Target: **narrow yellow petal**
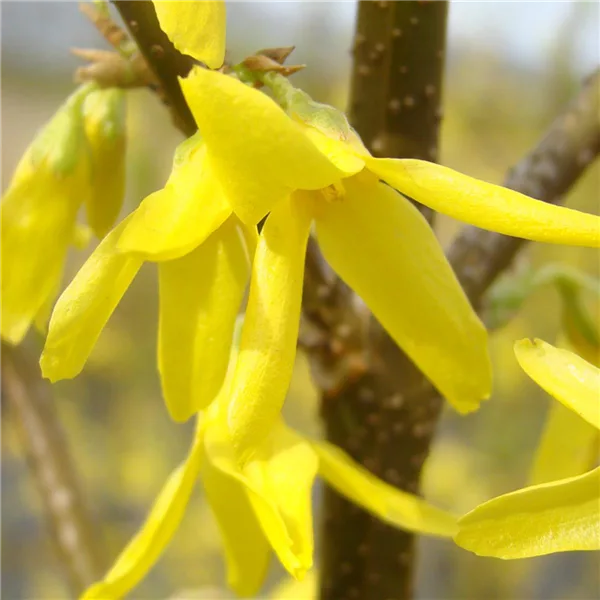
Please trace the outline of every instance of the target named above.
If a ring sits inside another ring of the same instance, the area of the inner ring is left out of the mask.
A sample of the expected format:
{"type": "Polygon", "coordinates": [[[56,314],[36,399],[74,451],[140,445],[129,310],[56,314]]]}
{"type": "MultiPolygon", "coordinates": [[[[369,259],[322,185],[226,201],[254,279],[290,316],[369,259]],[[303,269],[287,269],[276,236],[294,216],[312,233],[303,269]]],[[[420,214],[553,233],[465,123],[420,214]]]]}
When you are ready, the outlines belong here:
{"type": "Polygon", "coordinates": [[[80,200],[77,189],[70,189],[68,180],[60,180],[41,171],[37,176],[19,182],[9,188],[1,202],[1,241],[1,330],[3,340],[13,344],[20,343],[40,310],[50,302],[59,286],[80,200]]]}
{"type": "Polygon", "coordinates": [[[331,162],[307,137],[302,126],[290,119],[274,101],[263,93],[245,85],[232,77],[196,67],[186,79],[181,80],[182,89],[205,141],[211,164],[232,208],[239,218],[248,225],[254,225],[295,189],[317,190],[328,186],[346,175],[331,162]]]}
{"type": "Polygon", "coordinates": [[[207,427],[205,442],[207,460],[217,469],[242,485],[263,531],[282,564],[294,577],[301,578],[312,564],[303,564],[293,550],[294,546],[292,534],[288,527],[280,508],[269,495],[265,495],[263,489],[245,474],[235,456],[231,442],[231,438],[223,422],[216,422],[207,427]]]}
{"type": "Polygon", "coordinates": [[[242,460],[247,458],[253,447],[262,441],[274,423],[281,409],[291,380],[295,358],[300,315],[305,252],[311,219],[302,197],[298,195],[279,204],[268,217],[260,237],[253,264],[249,298],[241,338],[239,355],[233,378],[228,416],[228,422],[238,455],[242,460]]]}
{"type": "Polygon", "coordinates": [[[85,263],[57,302],[50,321],[47,340],[40,360],[43,376],[53,381],[74,377],[81,371],[103,328],[142,264],[142,259],[119,253],[116,248],[116,243],[128,221],[128,217],[105,237],[85,263]]]}
{"type": "Polygon", "coordinates": [[[385,329],[459,412],[467,412],[477,409],[481,400],[489,397],[491,385],[491,370],[487,348],[487,334],[467,299],[444,255],[434,234],[420,213],[403,197],[373,177],[361,175],[343,181],[347,193],[343,199],[329,203],[316,216],[317,237],[324,256],[345,282],[359,294],[385,329]]]}
{"type": "Polygon", "coordinates": [[[121,553],[110,570],[103,579],[86,590],[81,600],[110,600],[123,597],[143,579],[156,562],[171,540],[180,525],[203,462],[203,434],[202,425],[198,424],[194,441],[187,459],[172,473],[162,489],[142,527],[121,553]]]}
{"type": "Polygon", "coordinates": [[[186,54],[204,63],[214,70],[223,64],[225,52],[226,30],[226,10],[224,0],[178,1],[154,0],[154,4],[161,29],[166,33],[174,45],[181,53],[186,54]]]}
{"type": "Polygon", "coordinates": [[[243,485],[237,480],[223,473],[206,461],[202,471],[202,480],[207,498],[215,515],[221,532],[227,565],[227,585],[239,596],[255,596],[259,591],[265,579],[271,554],[270,546],[253,511],[243,485]]]}
{"type": "Polygon", "coordinates": [[[557,552],[600,549],[600,467],[580,476],[522,489],[493,499],[479,506],[459,520],[459,532],[454,538],[458,545],[481,556],[492,556],[504,559],[514,559],[545,555],[557,552]]]}
{"type": "Polygon", "coordinates": [[[534,485],[581,474],[591,468],[598,456],[600,436],[598,430],[560,403],[552,401],[540,441],[537,448],[530,477],[529,484],[534,485]]]}
{"type": "Polygon", "coordinates": [[[600,429],[600,370],[573,353],[563,349],[559,349],[541,340],[536,339],[533,343],[527,339],[515,342],[515,353],[518,361],[522,368],[536,383],[557,400],[575,412],[597,429],[600,429]]]}
{"type": "Polygon", "coordinates": [[[284,520],[292,542],[292,551],[302,565],[307,569],[312,565],[314,547],[311,493],[318,466],[318,458],[310,444],[280,421],[244,468],[244,474],[253,485],[253,489],[276,505],[284,520]]]}
{"type": "Polygon", "coordinates": [[[87,219],[97,236],[101,238],[107,233],[117,220],[123,201],[125,192],[126,108],[126,95],[124,90],[113,88],[94,90],[85,99],[83,109],[85,132],[91,154],[92,168],[92,188],[86,199],[86,207],[87,219]]]}
{"type": "Polygon", "coordinates": [[[384,521],[396,527],[418,533],[444,537],[451,537],[457,532],[456,517],[428,503],[420,497],[400,490],[383,482],[356,463],[340,449],[326,442],[313,442],[313,447],[319,458],[319,474],[338,492],[384,521]]]}
{"type": "Polygon", "coordinates": [[[185,421],[212,401],[222,385],[227,369],[235,322],[249,277],[250,268],[244,242],[235,220],[231,218],[194,251],[182,258],[159,263],[159,285],[160,301],[158,347],[158,362],[164,398],[171,417],[177,421],[185,421]]]}
{"type": "Polygon", "coordinates": [[[472,225],[504,234],[541,242],[592,247],[600,247],[600,217],[539,201],[514,191],[469,177],[445,167],[424,161],[408,159],[379,159],[369,158],[367,162],[368,168],[400,192],[435,210],[472,225]]]}
{"type": "Polygon", "coordinates": [[[231,209],[209,165],[204,147],[189,139],[177,148],[172,172],[164,188],[153,193],[143,200],[119,239],[118,246],[121,251],[134,253],[148,260],[158,261],[175,259],[183,256],[198,246],[224,222],[231,213],[231,209]]]}

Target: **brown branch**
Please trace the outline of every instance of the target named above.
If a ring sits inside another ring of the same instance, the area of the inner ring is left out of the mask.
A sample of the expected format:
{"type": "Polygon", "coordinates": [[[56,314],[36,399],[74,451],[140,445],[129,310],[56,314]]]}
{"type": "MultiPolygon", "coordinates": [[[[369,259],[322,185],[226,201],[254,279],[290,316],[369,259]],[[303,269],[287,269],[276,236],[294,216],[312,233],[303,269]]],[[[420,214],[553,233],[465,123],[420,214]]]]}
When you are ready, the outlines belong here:
{"type": "Polygon", "coordinates": [[[66,440],[54,408],[50,385],[42,379],[37,365],[30,361],[20,349],[7,346],[2,347],[2,398],[8,404],[11,423],[15,423],[25,451],[28,464],[38,489],[60,562],[74,594],[78,595],[101,575],[103,567],[101,538],[95,530],[92,518],[84,502],[66,440]]]}
{"type": "Polygon", "coordinates": [[[196,123],[184,97],[177,77],[185,77],[189,72],[194,64],[194,60],[190,57],[182,54],[176,50],[166,35],[160,28],[154,7],[151,1],[144,0],[113,0],[131,35],[145,59],[160,83],[160,89],[163,100],[171,109],[176,126],[188,137],[194,134],[197,129],[196,123]]]}
{"type": "MultiPolygon", "coordinates": [[[[361,319],[347,315],[349,305],[356,311],[357,303],[346,294],[338,310],[332,305],[328,310],[333,327],[321,332],[330,345],[347,348],[347,341],[339,338],[339,330],[344,331],[351,347],[337,356],[309,353],[312,370],[322,391],[322,414],[325,419],[327,438],[388,483],[412,492],[417,491],[420,472],[434,423],[430,415],[438,410],[423,398],[421,376],[370,314],[360,307],[361,319]],[[354,376],[332,381],[331,373],[354,376]],[[369,327],[355,328],[353,322],[367,322],[369,327]],[[357,356],[363,359],[358,372],[354,367],[357,356]],[[322,378],[323,370],[330,378],[322,378]]],[[[351,121],[374,156],[413,157],[435,160],[437,152],[447,13],[447,2],[375,2],[367,0],[359,3],[351,97],[351,121]]],[[[356,507],[328,488],[325,493],[322,537],[321,598],[406,599],[412,596],[415,555],[413,535],[391,528],[356,507]]],[[[315,293],[305,287],[305,301],[315,293]]],[[[424,211],[431,220],[433,214],[424,211]]]]}

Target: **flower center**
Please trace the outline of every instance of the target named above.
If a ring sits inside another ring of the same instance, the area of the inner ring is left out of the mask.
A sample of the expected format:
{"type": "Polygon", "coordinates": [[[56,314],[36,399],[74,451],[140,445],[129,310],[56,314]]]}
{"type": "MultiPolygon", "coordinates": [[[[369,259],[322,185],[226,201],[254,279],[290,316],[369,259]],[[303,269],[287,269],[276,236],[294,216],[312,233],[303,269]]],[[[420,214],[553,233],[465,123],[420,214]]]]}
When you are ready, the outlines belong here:
{"type": "Polygon", "coordinates": [[[341,180],[319,190],[320,193],[324,198],[327,202],[335,202],[343,200],[346,194],[345,188],[341,180]]]}

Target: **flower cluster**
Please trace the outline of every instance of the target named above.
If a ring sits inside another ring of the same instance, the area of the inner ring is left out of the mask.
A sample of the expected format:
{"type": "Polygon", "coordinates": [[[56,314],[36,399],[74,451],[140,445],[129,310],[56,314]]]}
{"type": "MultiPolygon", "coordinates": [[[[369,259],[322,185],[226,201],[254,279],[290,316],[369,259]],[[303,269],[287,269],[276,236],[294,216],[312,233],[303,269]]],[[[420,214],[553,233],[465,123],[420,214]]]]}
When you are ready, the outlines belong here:
{"type": "MultiPolygon", "coordinates": [[[[272,88],[274,99],[234,75],[198,66],[180,84],[200,131],[177,148],[170,177],[163,188],[145,198],[136,210],[108,233],[55,304],[41,361],[43,374],[54,382],[80,373],[101,332],[143,262],[156,262],[159,274],[158,368],[167,409],[175,421],[197,420],[197,429],[188,458],[169,478],[140,532],[128,545],[104,579],[86,591],[85,598],[120,597],[136,585],[155,562],[179,525],[195,482],[200,477],[223,534],[230,586],[242,595],[255,594],[263,580],[271,547],[291,574],[300,578],[311,567],[313,546],[310,490],[317,473],[348,498],[395,526],[427,534],[453,537],[464,547],[470,547],[468,523],[477,523],[477,511],[457,525],[455,518],[420,499],[384,484],[328,443],[305,439],[284,425],[280,413],[289,386],[296,353],[306,244],[313,229],[324,257],[343,280],[359,294],[388,333],[459,412],[473,411],[490,394],[492,382],[486,330],[470,305],[430,227],[410,200],[479,227],[536,241],[600,247],[600,218],[548,204],[431,163],[409,159],[378,159],[371,156],[341,113],[313,102],[280,77],[265,77],[263,83],[272,88]],[[238,345],[233,330],[249,282],[249,294],[238,345]],[[259,236],[256,226],[267,217],[259,236]]],[[[115,180],[85,190],[82,120],[93,157],[103,153],[106,116],[88,119],[81,109],[84,92],[77,92],[55,118],[61,124],[52,129],[52,151],[28,153],[23,160],[35,160],[35,170],[21,165],[3,202],[3,245],[28,253],[22,261],[5,254],[2,269],[26,269],[27,278],[3,271],[3,311],[22,311],[17,325],[3,312],[3,335],[17,342],[58,285],[58,276],[80,201],[89,197],[88,220],[99,234],[111,227],[120,206],[115,199],[123,170],[96,160],[115,180]],[[57,208],[47,206],[49,189],[64,198],[55,228],[37,223],[36,215],[55,215],[57,208]],[[13,208],[26,189],[29,205],[13,208]]],[[[161,2],[154,2],[161,26],[177,48],[214,69],[223,63],[225,23],[224,2],[161,2]]],[[[90,114],[98,114],[90,99],[90,114]]]]}

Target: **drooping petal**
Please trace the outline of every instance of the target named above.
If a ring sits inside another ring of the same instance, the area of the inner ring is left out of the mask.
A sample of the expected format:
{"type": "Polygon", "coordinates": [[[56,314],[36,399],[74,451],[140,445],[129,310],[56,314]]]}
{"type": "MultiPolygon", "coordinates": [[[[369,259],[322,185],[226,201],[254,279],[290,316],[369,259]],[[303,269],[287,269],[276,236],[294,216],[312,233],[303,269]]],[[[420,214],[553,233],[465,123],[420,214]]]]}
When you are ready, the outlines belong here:
{"type": "Polygon", "coordinates": [[[171,540],[180,525],[203,462],[203,427],[199,423],[191,450],[187,458],[171,475],[163,487],[142,527],[121,553],[103,580],[91,586],[82,596],[82,600],[105,600],[121,598],[137,585],[151,569],[171,540]]]}
{"type": "Polygon", "coordinates": [[[119,239],[118,246],[121,251],[135,253],[148,260],[158,261],[175,259],[183,256],[198,246],[222,224],[232,212],[209,164],[204,147],[190,139],[180,145],[176,151],[172,173],[164,188],[153,193],[143,200],[119,239]]]}
{"type": "Polygon", "coordinates": [[[515,354],[520,365],[527,374],[541,387],[556,399],[575,412],[596,428],[600,430],[600,370],[573,353],[563,349],[559,349],[541,340],[537,339],[532,343],[528,338],[515,343],[515,354]]]}
{"type": "Polygon", "coordinates": [[[418,211],[405,199],[370,175],[360,175],[344,181],[346,195],[342,200],[329,203],[316,216],[317,239],[325,257],[345,282],[360,295],[389,334],[455,407],[459,412],[468,412],[478,408],[480,401],[490,396],[491,370],[488,354],[486,331],[473,310],[446,259],[434,234],[418,211]]]}
{"type": "Polygon", "coordinates": [[[290,119],[274,101],[258,90],[249,87],[229,76],[197,67],[186,79],[181,80],[182,89],[205,141],[212,167],[234,211],[240,219],[249,225],[254,225],[295,189],[315,190],[324,188],[347,175],[333,164],[306,136],[301,125],[290,119]]]}
{"type": "Polygon", "coordinates": [[[254,489],[265,498],[270,498],[279,509],[287,526],[293,544],[292,549],[302,565],[311,565],[314,547],[313,534],[311,491],[318,467],[318,458],[310,444],[280,421],[244,469],[245,476],[254,484],[254,489]]]}
{"type": "Polygon", "coordinates": [[[177,421],[184,421],[213,400],[222,385],[227,369],[235,322],[249,277],[250,268],[244,242],[235,220],[231,218],[190,254],[176,260],[159,263],[159,282],[160,304],[158,338],[158,362],[164,398],[171,417],[177,421]]]}
{"type": "Polygon", "coordinates": [[[305,252],[311,218],[303,197],[296,195],[278,205],[269,216],[260,237],[253,264],[249,298],[241,338],[239,355],[233,378],[228,414],[228,422],[239,459],[244,460],[263,439],[273,425],[282,407],[291,379],[295,358],[300,315],[305,252]]]}
{"type": "Polygon", "coordinates": [[[584,473],[593,466],[598,455],[600,436],[598,430],[569,409],[557,402],[552,401],[546,418],[546,422],[535,455],[529,481],[530,486],[570,477],[584,473]]]}
{"type": "Polygon", "coordinates": [[[11,186],[3,198],[1,206],[1,254],[2,338],[12,344],[20,343],[38,313],[52,298],[59,286],[67,251],[75,223],[79,203],[78,190],[70,189],[68,184],[42,172],[37,176],[11,186]]]}
{"type": "Polygon", "coordinates": [[[86,97],[83,108],[85,132],[92,162],[92,189],[86,200],[87,221],[100,239],[109,231],[117,219],[123,202],[125,189],[126,111],[126,95],[124,90],[116,88],[94,90],[86,97]]]}
{"type": "Polygon", "coordinates": [[[456,517],[430,504],[417,496],[400,490],[380,480],[356,463],[340,449],[330,443],[322,441],[313,443],[313,447],[319,457],[319,474],[338,492],[391,525],[414,532],[443,537],[451,537],[457,532],[456,517]]]}
{"type": "Polygon", "coordinates": [[[223,473],[206,461],[202,471],[202,480],[208,500],[215,515],[221,532],[227,565],[227,585],[239,596],[254,596],[259,592],[266,575],[271,553],[270,546],[253,511],[243,485],[237,480],[223,473]]]}
{"type": "Polygon", "coordinates": [[[472,225],[504,234],[541,242],[592,247],[600,247],[600,217],[542,202],[506,188],[481,181],[436,164],[412,159],[379,159],[369,158],[367,164],[369,169],[402,193],[435,210],[472,225]]]}
{"type": "Polygon", "coordinates": [[[309,444],[288,429],[278,420],[268,436],[264,437],[253,458],[243,468],[236,459],[231,443],[231,439],[223,423],[207,428],[206,443],[207,458],[215,468],[242,484],[263,531],[284,567],[296,578],[301,578],[312,565],[312,523],[310,494],[317,467],[317,459],[309,444]]]}
{"type": "Polygon", "coordinates": [[[600,549],[600,467],[580,476],[522,489],[493,499],[479,506],[459,520],[459,532],[454,538],[458,545],[481,556],[492,556],[504,559],[514,559],[545,555],[556,552],[600,549]]]}
{"type": "Polygon", "coordinates": [[[214,70],[223,64],[225,52],[226,28],[226,10],[224,0],[180,1],[154,0],[154,4],[161,29],[165,32],[178,50],[204,63],[214,70]]]}
{"type": "Polygon", "coordinates": [[[104,238],[57,301],[50,321],[48,335],[40,361],[43,376],[53,381],[74,377],[81,371],[99,336],[106,323],[141,266],[142,260],[136,257],[118,252],[116,243],[128,221],[128,217],[104,238]]]}

